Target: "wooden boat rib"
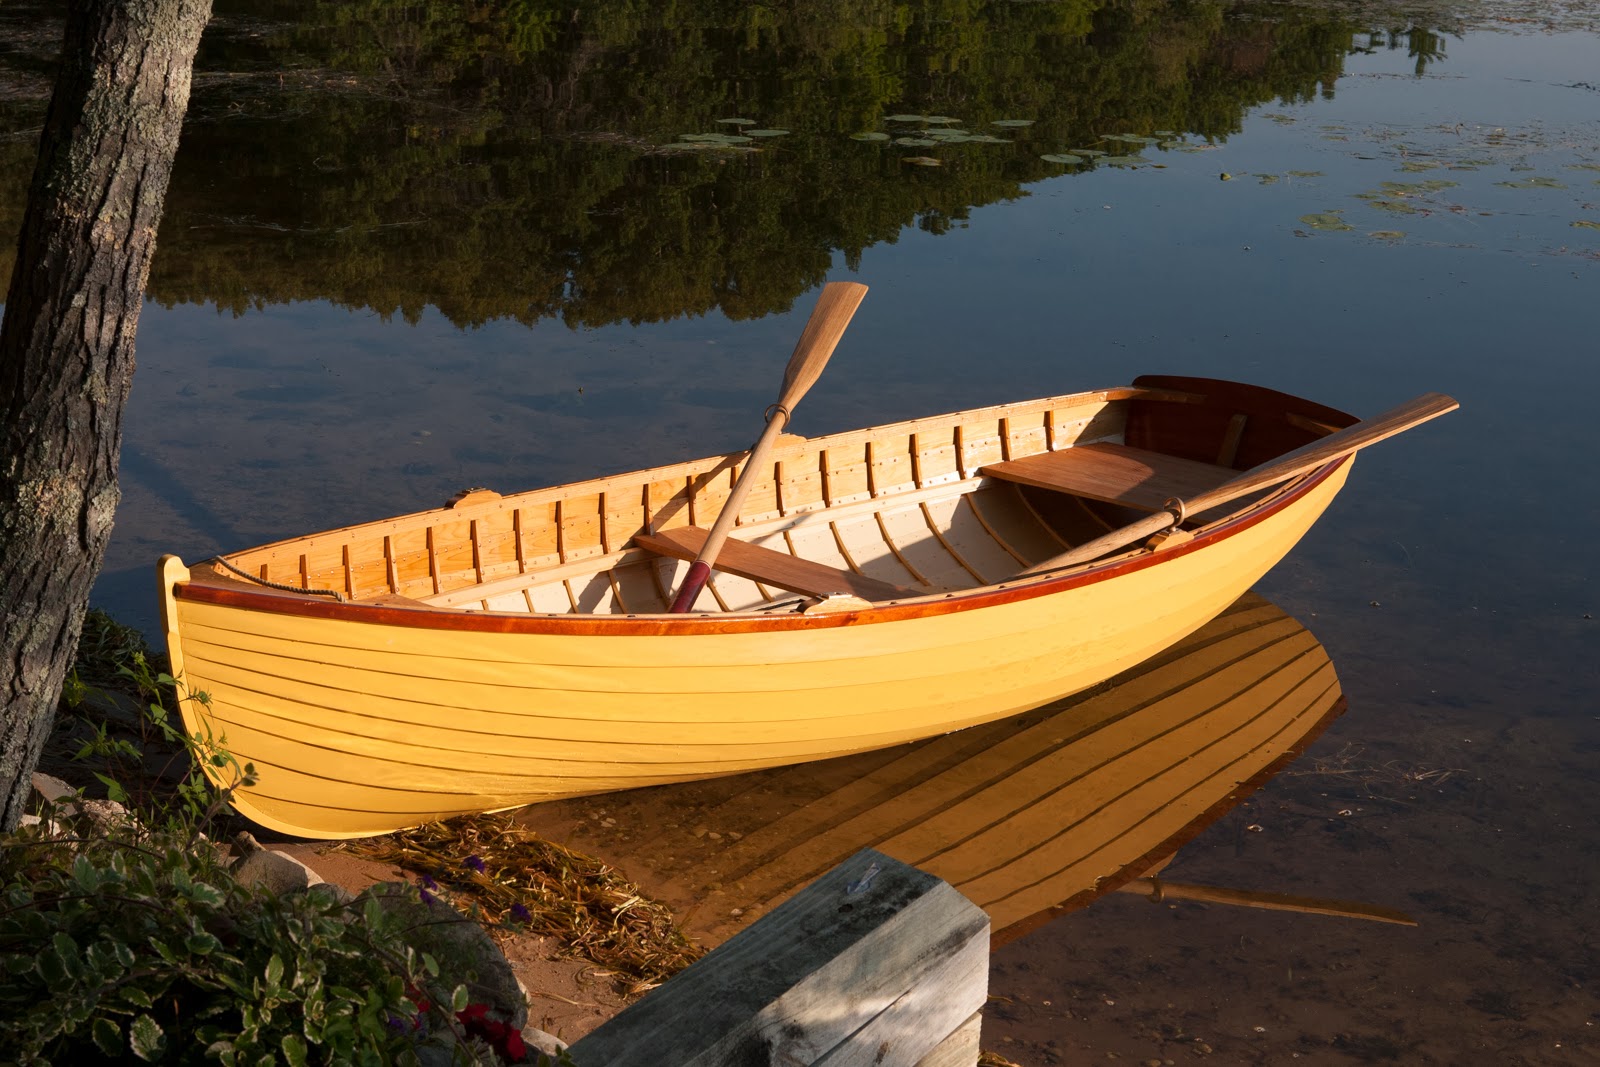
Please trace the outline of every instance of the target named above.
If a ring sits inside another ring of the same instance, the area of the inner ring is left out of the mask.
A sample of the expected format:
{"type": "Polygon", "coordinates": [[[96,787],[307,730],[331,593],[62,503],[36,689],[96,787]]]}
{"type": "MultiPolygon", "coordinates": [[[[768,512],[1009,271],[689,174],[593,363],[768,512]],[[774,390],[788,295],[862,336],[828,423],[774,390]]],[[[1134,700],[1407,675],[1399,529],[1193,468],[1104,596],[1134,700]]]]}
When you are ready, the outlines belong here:
{"type": "Polygon", "coordinates": [[[673,590],[740,473],[741,453],[510,496],[471,490],[444,508],[235,552],[189,570],[173,556],[161,561],[164,620],[175,675],[208,700],[183,702],[190,729],[224,737],[229,750],[257,767],[260,781],[235,795],[240,812],[274,830],[316,837],[358,836],[546,799],[719,775],[881,747],[989,721],[1091,686],[1159,652],[1217,615],[1299,541],[1343,484],[1351,460],[1337,455],[1299,477],[1186,520],[1177,536],[1038,575],[1016,575],[1162,506],[1167,493],[1195,495],[1355,421],[1341,412],[1258,387],[1193,378],[1145,377],[1126,387],[957,413],[814,439],[785,437],[756,478],[716,573],[687,616],[667,614],[673,590]]]}

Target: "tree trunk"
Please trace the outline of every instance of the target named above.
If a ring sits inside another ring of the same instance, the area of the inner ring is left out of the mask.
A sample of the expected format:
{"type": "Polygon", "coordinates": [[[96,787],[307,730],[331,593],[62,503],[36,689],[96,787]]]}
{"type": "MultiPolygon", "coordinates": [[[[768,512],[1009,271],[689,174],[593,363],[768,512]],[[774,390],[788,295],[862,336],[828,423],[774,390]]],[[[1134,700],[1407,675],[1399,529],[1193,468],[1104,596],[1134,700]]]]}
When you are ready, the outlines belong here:
{"type": "Polygon", "coordinates": [[[44,128],[0,334],[0,831],[16,827],[75,651],[92,584],[100,568],[119,496],[118,469],[122,414],[134,367],[134,336],[169,177],[188,100],[192,63],[212,0],[73,0],[67,20],[61,66],[44,128]]]}

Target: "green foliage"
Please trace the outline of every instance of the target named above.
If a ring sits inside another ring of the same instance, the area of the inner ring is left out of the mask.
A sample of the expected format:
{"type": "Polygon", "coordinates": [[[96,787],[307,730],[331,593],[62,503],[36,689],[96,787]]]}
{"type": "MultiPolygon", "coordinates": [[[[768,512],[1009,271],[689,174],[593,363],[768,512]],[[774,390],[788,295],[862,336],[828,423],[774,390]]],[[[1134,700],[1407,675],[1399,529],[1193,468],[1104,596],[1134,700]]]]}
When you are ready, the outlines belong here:
{"type": "Polygon", "coordinates": [[[235,786],[254,778],[254,767],[240,764],[227,749],[225,737],[214,736],[207,724],[202,734],[190,735],[174,710],[183,699],[206,705],[210,698],[203,691],[191,694],[154,659],[142,635],[94,609],[87,613],[74,665],[63,694],[64,709],[77,717],[73,758],[104,785],[109,800],[138,806],[141,822],[190,833],[206,829],[226,807],[228,795],[235,786]],[[162,753],[167,753],[168,774],[147,775],[147,766],[162,753]]]}
{"type": "Polygon", "coordinates": [[[97,613],[90,613],[74,674],[82,760],[91,760],[111,799],[130,802],[134,818],[93,821],[69,802],[43,810],[41,824],[0,839],[0,1032],[0,1065],[99,1062],[351,1064],[417,1063],[419,1050],[430,1044],[459,1063],[496,1063],[492,1048],[516,1047],[514,1030],[486,1016],[461,980],[479,977],[471,949],[441,933],[461,920],[449,907],[401,886],[383,899],[354,899],[327,886],[282,894],[234,880],[226,854],[205,838],[235,787],[255,773],[228,752],[224,738],[188,735],[171,709],[180,700],[206,701],[154,665],[142,637],[97,613]],[[189,772],[175,783],[138,778],[153,750],[186,758],[189,772]],[[123,774],[141,781],[131,793],[123,774]]]}
{"type": "Polygon", "coordinates": [[[431,975],[403,929],[377,907],[356,914],[332,895],[318,890],[280,895],[236,884],[215,848],[173,832],[52,840],[34,832],[0,842],[0,956],[7,960],[0,976],[0,1062],[77,1064],[111,1058],[163,1062],[257,1063],[278,1055],[293,1062],[389,1063],[413,1061],[418,1042],[447,1021],[441,1013],[420,1011],[418,997],[452,1005],[452,988],[431,975]]]}

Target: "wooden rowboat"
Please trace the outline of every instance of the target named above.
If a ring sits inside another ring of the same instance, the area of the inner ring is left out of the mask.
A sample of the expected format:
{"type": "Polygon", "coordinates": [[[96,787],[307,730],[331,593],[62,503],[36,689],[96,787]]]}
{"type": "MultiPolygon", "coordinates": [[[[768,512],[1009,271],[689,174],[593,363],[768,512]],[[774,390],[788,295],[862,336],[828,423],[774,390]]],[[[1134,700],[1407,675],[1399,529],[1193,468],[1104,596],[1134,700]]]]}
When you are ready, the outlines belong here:
{"type": "Polygon", "coordinates": [[[1226,609],[1299,540],[1345,483],[1354,450],[1457,406],[1435,393],[1367,422],[1269,389],[1205,379],[1159,376],[1123,387],[979,409],[813,439],[784,436],[744,479],[736,524],[690,614],[669,614],[674,592],[743,475],[744,452],[509,496],[470,490],[443,508],[270,544],[188,567],[171,555],[160,561],[163,620],[174,673],[193,698],[182,701],[189,729],[219,738],[260,777],[234,797],[241,813],[271,829],[311,837],[354,837],[541,800],[703,778],[881,748],[998,719],[1092,686],[1162,651],[1226,609]]]}

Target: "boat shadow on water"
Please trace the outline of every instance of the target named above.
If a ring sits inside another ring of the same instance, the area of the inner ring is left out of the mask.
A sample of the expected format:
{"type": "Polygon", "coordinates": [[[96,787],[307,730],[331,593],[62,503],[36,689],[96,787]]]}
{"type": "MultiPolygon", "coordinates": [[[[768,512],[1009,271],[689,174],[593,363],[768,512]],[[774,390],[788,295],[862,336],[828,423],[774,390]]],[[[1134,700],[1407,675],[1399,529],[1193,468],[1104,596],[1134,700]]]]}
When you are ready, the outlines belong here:
{"type": "MultiPolygon", "coordinates": [[[[989,913],[997,946],[1121,887],[1159,889],[1159,883],[1138,880],[1160,869],[1177,850],[1292,762],[1346,707],[1328,652],[1307,629],[1263,597],[1247,593],[1215,620],[1169,650],[1100,686],[1025,714],[896,748],[722,778],[539,804],[520,812],[516,821],[610,863],[680,912],[687,932],[708,946],[720,943],[862,848],[869,847],[941,877],[989,913]]],[[[1238,902],[1348,913],[1339,903],[1255,896],[1238,902]]],[[[1363,917],[1405,921],[1400,915],[1370,908],[1363,917]]]]}

